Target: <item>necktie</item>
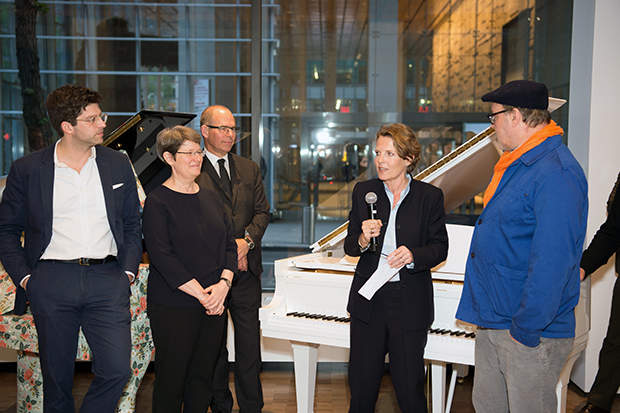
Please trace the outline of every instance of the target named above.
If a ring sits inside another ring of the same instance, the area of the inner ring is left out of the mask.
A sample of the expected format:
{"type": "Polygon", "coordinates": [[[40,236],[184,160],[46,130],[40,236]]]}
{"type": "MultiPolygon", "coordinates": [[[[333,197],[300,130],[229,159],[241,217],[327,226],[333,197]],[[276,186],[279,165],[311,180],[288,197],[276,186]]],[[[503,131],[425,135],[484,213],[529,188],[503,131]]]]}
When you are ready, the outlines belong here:
{"type": "Polygon", "coordinates": [[[225,167],[225,159],[219,159],[218,162],[219,166],[219,170],[221,181],[222,179],[224,189],[229,197],[232,198],[232,191],[230,178],[227,171],[225,167]]]}

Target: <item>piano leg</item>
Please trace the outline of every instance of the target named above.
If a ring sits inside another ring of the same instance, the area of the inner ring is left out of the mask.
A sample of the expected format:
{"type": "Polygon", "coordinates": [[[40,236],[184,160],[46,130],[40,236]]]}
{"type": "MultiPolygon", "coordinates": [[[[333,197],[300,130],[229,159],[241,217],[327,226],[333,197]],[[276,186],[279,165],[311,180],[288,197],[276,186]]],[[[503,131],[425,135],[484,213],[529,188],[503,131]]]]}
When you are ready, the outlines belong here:
{"type": "Polygon", "coordinates": [[[458,372],[457,365],[453,365],[448,393],[448,397],[446,402],[445,382],[446,384],[446,363],[438,361],[430,361],[430,367],[431,381],[432,413],[449,413],[451,409],[455,388],[458,378],[458,372]]]}
{"type": "MultiPolygon", "coordinates": [[[[457,364],[459,365],[454,364],[452,368],[456,368],[458,373],[457,375],[459,379],[464,378],[469,374],[469,366],[467,365],[457,364]]],[[[462,381],[458,382],[461,383],[462,383],[462,381]]]]}
{"type": "Polygon", "coordinates": [[[443,413],[445,410],[445,396],[446,366],[446,362],[434,361],[430,361],[430,370],[432,399],[432,413],[443,413]]]}
{"type": "Polygon", "coordinates": [[[455,388],[458,378],[458,372],[457,365],[453,365],[452,368],[451,378],[450,383],[448,394],[448,398],[446,402],[445,411],[446,413],[450,412],[454,394],[455,388]]]}
{"type": "Polygon", "coordinates": [[[570,379],[570,375],[574,364],[581,354],[581,350],[575,354],[571,353],[565,365],[560,373],[556,389],[557,405],[557,413],[566,413],[567,395],[567,387],[569,383],[570,379]]]}
{"type": "Polygon", "coordinates": [[[318,352],[319,344],[300,342],[294,341],[290,341],[293,349],[294,366],[297,403],[297,409],[298,413],[313,413],[313,409],[315,392],[318,352]]]}

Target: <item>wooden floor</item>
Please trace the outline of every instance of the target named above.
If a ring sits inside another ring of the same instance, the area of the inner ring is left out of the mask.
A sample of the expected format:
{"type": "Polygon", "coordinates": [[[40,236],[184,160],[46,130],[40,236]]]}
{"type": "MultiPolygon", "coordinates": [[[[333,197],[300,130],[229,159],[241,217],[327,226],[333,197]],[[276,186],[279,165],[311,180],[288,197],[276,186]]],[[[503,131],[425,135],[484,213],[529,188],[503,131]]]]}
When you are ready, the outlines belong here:
{"type": "MultiPolygon", "coordinates": [[[[294,375],[291,363],[265,363],[261,375],[265,402],[264,413],[293,413],[297,411],[296,406],[294,375]]],[[[348,409],[349,395],[346,368],[345,363],[320,363],[318,370],[314,413],[345,413],[348,409]]],[[[16,413],[16,385],[15,364],[0,364],[0,413],[16,413]]],[[[457,385],[451,413],[474,413],[471,401],[472,378],[468,375],[462,383],[457,385]]],[[[400,412],[388,372],[383,379],[379,399],[376,406],[376,412],[400,412]]],[[[78,408],[92,378],[88,363],[79,363],[75,374],[74,395],[78,408]]],[[[151,411],[151,398],[154,380],[154,374],[149,370],[138,392],[136,412],[145,413],[151,411]]],[[[567,413],[579,412],[586,399],[578,388],[571,383],[569,388],[567,413]]],[[[620,402],[616,402],[612,413],[620,413],[620,402]]],[[[234,393],[233,376],[231,372],[231,387],[234,393]]],[[[238,412],[238,407],[235,403],[234,412],[238,412]]]]}

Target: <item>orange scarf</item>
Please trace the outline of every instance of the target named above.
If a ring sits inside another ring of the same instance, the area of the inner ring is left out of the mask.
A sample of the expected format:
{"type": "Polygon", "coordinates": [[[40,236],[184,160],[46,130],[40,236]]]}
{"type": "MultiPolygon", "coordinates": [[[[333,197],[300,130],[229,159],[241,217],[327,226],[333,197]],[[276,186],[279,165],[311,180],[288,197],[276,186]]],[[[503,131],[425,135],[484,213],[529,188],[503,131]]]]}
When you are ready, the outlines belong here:
{"type": "Polygon", "coordinates": [[[494,174],[491,181],[486,190],[483,201],[483,207],[485,207],[491,199],[495,192],[502,178],[504,173],[509,166],[527,152],[542,143],[549,137],[558,135],[563,135],[563,129],[556,124],[552,119],[549,124],[544,128],[530,136],[526,142],[511,152],[505,151],[501,156],[494,168],[494,174]]]}

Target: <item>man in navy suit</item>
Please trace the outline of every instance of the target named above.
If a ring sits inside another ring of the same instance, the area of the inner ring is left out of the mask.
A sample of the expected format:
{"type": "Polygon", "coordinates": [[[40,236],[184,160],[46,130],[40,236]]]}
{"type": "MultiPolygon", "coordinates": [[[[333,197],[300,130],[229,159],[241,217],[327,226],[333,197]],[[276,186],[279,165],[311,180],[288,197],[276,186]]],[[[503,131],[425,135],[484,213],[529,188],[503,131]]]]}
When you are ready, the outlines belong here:
{"type": "Polygon", "coordinates": [[[27,297],[31,309],[39,338],[39,350],[44,386],[44,412],[73,412],[72,382],[80,326],[93,353],[92,369],[95,377],[83,401],[81,412],[114,412],[130,375],[131,336],[129,302],[130,284],[137,272],[142,250],[138,198],[134,175],[128,158],[123,154],[101,146],[107,115],[99,109],[100,94],[89,88],[67,84],[50,93],[46,101],[50,122],[61,138],[56,144],[19,159],[12,164],[0,208],[0,259],[19,291],[16,298],[16,313],[23,313],[27,297]],[[24,232],[24,243],[19,239],[24,232]]]}

